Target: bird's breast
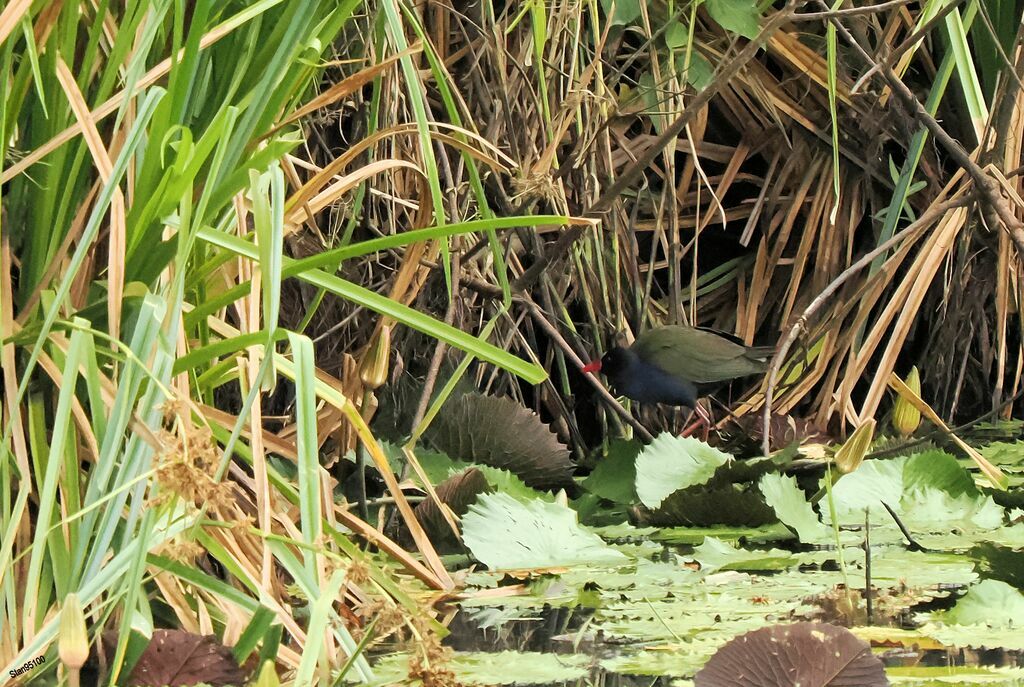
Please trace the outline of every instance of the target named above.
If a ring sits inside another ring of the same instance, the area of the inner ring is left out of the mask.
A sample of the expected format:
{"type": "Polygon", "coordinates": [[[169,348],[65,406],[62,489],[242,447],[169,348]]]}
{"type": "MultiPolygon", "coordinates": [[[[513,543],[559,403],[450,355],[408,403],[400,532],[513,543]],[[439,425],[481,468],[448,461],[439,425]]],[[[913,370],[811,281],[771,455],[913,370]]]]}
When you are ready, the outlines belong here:
{"type": "Polygon", "coordinates": [[[652,366],[632,370],[633,374],[625,374],[614,380],[614,385],[619,393],[641,403],[660,403],[668,405],[693,407],[696,401],[697,390],[694,384],[686,380],[681,379],[652,366]]]}

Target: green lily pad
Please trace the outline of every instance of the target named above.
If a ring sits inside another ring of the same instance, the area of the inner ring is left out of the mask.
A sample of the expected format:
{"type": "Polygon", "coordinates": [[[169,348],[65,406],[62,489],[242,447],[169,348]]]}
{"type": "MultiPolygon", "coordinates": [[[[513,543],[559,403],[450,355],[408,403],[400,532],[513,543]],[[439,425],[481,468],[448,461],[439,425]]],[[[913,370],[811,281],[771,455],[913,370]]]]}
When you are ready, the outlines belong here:
{"type": "Polygon", "coordinates": [[[886,673],[893,685],[901,687],[947,687],[951,685],[983,685],[987,687],[1021,687],[1024,683],[1024,668],[993,668],[974,666],[898,666],[886,668],[886,673]]]}
{"type": "MultiPolygon", "coordinates": [[[[590,658],[585,655],[569,655],[535,652],[502,651],[498,652],[455,652],[443,667],[449,670],[463,683],[474,685],[528,685],[580,680],[589,673],[590,658]]],[[[420,681],[411,679],[409,675],[409,654],[391,654],[378,661],[374,668],[376,678],[375,685],[420,685],[420,681]]]]}
{"type": "Polygon", "coordinates": [[[600,459],[589,476],[582,481],[582,487],[593,494],[616,503],[629,504],[635,503],[637,498],[635,489],[636,475],[636,458],[643,446],[637,441],[616,440],[611,443],[606,456],[600,459]]]}
{"type": "Polygon", "coordinates": [[[1015,588],[1001,581],[995,580],[983,580],[969,589],[953,608],[947,611],[931,613],[929,619],[950,624],[982,624],[1009,629],[1015,626],[1022,626],[1021,620],[1024,616],[1024,596],[1015,588]]]}
{"type": "Polygon", "coordinates": [[[706,658],[716,650],[717,644],[698,641],[662,644],[638,651],[626,653],[603,660],[599,663],[604,670],[621,675],[666,676],[691,676],[699,670],[706,658]]]}
{"type": "Polygon", "coordinates": [[[463,541],[476,558],[492,569],[544,568],[598,563],[616,565],[629,561],[625,555],[607,545],[601,538],[578,523],[576,513],[565,506],[534,499],[525,503],[501,492],[481,495],[463,519],[463,541]]]}
{"type": "Polygon", "coordinates": [[[928,621],[920,631],[947,645],[1024,650],[1024,625],[1020,622],[1024,614],[1024,594],[1004,582],[996,580],[984,580],[970,587],[965,595],[948,611],[940,611],[920,615],[928,621]]]}
{"type": "Polygon", "coordinates": [[[776,523],[757,527],[734,527],[728,526],[706,527],[683,527],[659,528],[657,532],[652,535],[656,540],[671,544],[697,545],[708,536],[715,537],[724,541],[735,543],[742,541],[754,544],[763,544],[794,539],[792,532],[781,523],[776,523]]]}
{"type": "Polygon", "coordinates": [[[767,504],[773,508],[778,519],[792,528],[803,543],[824,543],[834,540],[832,531],[822,523],[796,482],[795,478],[776,474],[766,474],[760,481],[760,487],[767,504]]]}
{"type": "Polygon", "coordinates": [[[739,570],[780,570],[797,563],[797,558],[789,552],[779,549],[772,549],[765,551],[739,549],[727,542],[711,537],[706,537],[701,545],[695,547],[692,558],[700,564],[703,571],[708,572],[724,569],[739,570]]]}
{"type": "Polygon", "coordinates": [[[666,497],[678,490],[705,483],[710,479],[718,468],[730,459],[728,455],[693,437],[678,437],[664,432],[641,451],[636,460],[636,491],[641,502],[649,508],[656,509],[666,497]]]}

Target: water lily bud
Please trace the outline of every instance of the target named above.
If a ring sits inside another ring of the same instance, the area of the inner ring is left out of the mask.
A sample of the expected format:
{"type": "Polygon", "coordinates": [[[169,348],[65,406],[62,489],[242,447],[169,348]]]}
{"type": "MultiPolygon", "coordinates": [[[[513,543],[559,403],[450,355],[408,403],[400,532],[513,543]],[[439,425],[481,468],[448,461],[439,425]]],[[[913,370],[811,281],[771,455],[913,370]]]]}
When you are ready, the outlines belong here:
{"type": "Polygon", "coordinates": [[[253,687],[279,687],[280,683],[279,678],[277,674],[272,660],[268,659],[264,661],[253,687]]]}
{"type": "Polygon", "coordinates": [[[369,389],[376,390],[386,382],[389,368],[390,350],[390,327],[379,327],[363,357],[360,369],[360,375],[363,385],[369,389]]]}
{"type": "Polygon", "coordinates": [[[88,659],[89,645],[83,610],[76,593],[66,595],[60,614],[58,637],[58,653],[61,661],[70,669],[79,670],[88,659]]]}
{"type": "MultiPolygon", "coordinates": [[[[897,395],[893,411],[892,424],[901,437],[907,437],[916,431],[921,421],[921,413],[919,409],[901,395],[897,395]]],[[[918,369],[913,366],[905,381],[906,385],[916,394],[920,397],[921,387],[918,369]]]]}
{"type": "Polygon", "coordinates": [[[874,419],[869,419],[860,425],[836,453],[834,458],[837,467],[841,473],[846,474],[850,473],[857,469],[863,460],[871,444],[876,423],[874,419]]]}

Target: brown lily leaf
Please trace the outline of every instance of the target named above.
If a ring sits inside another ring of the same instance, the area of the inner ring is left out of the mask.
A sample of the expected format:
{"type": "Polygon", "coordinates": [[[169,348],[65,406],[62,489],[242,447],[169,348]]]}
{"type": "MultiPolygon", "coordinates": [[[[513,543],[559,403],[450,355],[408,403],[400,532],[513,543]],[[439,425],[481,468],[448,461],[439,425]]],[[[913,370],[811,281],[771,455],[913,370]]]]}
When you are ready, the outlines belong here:
{"type": "MultiPolygon", "coordinates": [[[[435,490],[440,501],[448,506],[456,516],[464,515],[480,493],[492,490],[483,473],[478,468],[469,468],[460,473],[453,475],[436,486],[435,490]]],[[[432,499],[428,498],[417,505],[414,512],[424,529],[435,543],[453,538],[452,532],[438,506],[432,499]]]]}
{"type": "Polygon", "coordinates": [[[735,638],[720,648],[696,675],[694,681],[695,687],[813,687],[872,687],[889,685],[881,661],[871,653],[870,646],[844,628],[822,623],[803,622],[795,624],[776,625],[752,631],[735,638]]]}
{"type": "Polygon", "coordinates": [[[182,687],[203,683],[219,687],[245,684],[247,678],[245,673],[235,660],[230,649],[222,644],[215,635],[201,635],[181,630],[156,629],[153,634],[148,645],[139,658],[125,684],[131,687],[182,687]]]}

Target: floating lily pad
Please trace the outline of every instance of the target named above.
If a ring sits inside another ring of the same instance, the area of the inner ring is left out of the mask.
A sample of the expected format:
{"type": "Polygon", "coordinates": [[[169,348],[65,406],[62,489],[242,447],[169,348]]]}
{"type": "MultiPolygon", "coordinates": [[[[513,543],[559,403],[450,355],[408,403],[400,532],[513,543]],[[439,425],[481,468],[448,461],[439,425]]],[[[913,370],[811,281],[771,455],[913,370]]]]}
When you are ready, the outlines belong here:
{"type": "Polygon", "coordinates": [[[967,553],[973,560],[978,563],[981,570],[985,573],[986,577],[1001,580],[1019,588],[1024,586],[1024,551],[1016,551],[987,542],[981,542],[967,553]]]}
{"type": "Polygon", "coordinates": [[[579,524],[575,512],[564,506],[539,500],[523,502],[503,493],[482,494],[463,519],[463,540],[476,558],[492,569],[540,568],[598,563],[616,565],[629,561],[625,555],[607,545],[600,537],[579,524]]]}
{"type": "Polygon", "coordinates": [[[732,527],[728,526],[710,527],[683,527],[661,528],[652,536],[657,540],[670,544],[680,544],[695,545],[703,541],[705,537],[710,536],[733,543],[742,542],[754,544],[763,544],[795,539],[792,532],[781,523],[776,523],[757,527],[732,527]]]}
{"type": "MultiPolygon", "coordinates": [[[[583,679],[589,672],[590,658],[584,655],[570,655],[535,652],[504,651],[500,652],[455,652],[445,665],[461,682],[472,685],[525,685],[563,682],[583,679]]],[[[418,685],[420,681],[413,681],[408,674],[409,654],[393,654],[378,661],[374,668],[376,678],[375,685],[418,685]]]]}
{"type": "Polygon", "coordinates": [[[867,460],[856,472],[845,476],[833,486],[832,495],[840,524],[863,524],[865,508],[883,514],[881,501],[890,506],[913,531],[942,531],[958,525],[970,528],[993,529],[1003,524],[1003,510],[987,496],[982,496],[974,486],[972,478],[953,457],[940,451],[930,451],[912,456],[885,460],[867,460]]]}
{"type": "Polygon", "coordinates": [[[973,666],[943,666],[931,666],[889,667],[886,671],[894,686],[903,687],[944,687],[948,685],[982,685],[986,687],[1021,687],[1024,683],[1024,668],[992,668],[973,666]]]}
{"type": "Polygon", "coordinates": [[[983,580],[970,588],[962,598],[948,611],[940,611],[923,615],[929,621],[921,628],[922,632],[952,646],[965,646],[1024,650],[1024,624],[1020,623],[1024,615],[1024,594],[1004,582],[996,580],[983,580]]]}
{"type": "Polygon", "coordinates": [[[728,543],[713,537],[706,537],[703,543],[694,549],[692,559],[699,563],[703,571],[709,572],[722,569],[741,570],[779,570],[784,569],[796,563],[798,559],[789,552],[779,549],[771,549],[767,551],[747,550],[737,548],[728,543]]]}
{"type": "MultiPolygon", "coordinates": [[[[832,497],[839,522],[842,526],[863,525],[867,509],[872,525],[872,540],[880,543],[901,541],[905,538],[883,506],[883,502],[893,510],[919,543],[926,548],[957,550],[968,549],[979,541],[989,541],[1010,546],[1024,545],[1024,527],[1008,526],[1006,512],[993,499],[976,488],[970,475],[955,458],[940,451],[929,451],[912,456],[883,460],[867,460],[856,472],[845,476],[833,486],[832,497]]],[[[829,510],[822,507],[823,520],[829,521],[829,510]]]]}
{"type": "MultiPolygon", "coordinates": [[[[931,589],[926,598],[944,596],[957,585],[968,585],[979,579],[971,560],[965,556],[951,553],[910,551],[901,546],[872,547],[871,575],[873,585],[877,587],[906,586],[919,589],[931,589]],[[944,589],[940,594],[938,589],[941,584],[944,589]]],[[[863,577],[864,551],[850,547],[846,551],[847,565],[856,566],[858,576],[863,577]]]]}
{"type": "Polygon", "coordinates": [[[982,624],[1009,629],[1015,626],[1022,626],[1021,621],[1024,616],[1024,595],[1014,587],[997,580],[983,580],[969,589],[953,608],[947,611],[931,613],[930,620],[944,622],[948,624],[982,624]]]}
{"type": "Polygon", "coordinates": [[[707,642],[685,642],[664,644],[602,660],[600,664],[603,669],[619,675],[667,676],[692,676],[703,664],[708,656],[712,654],[718,645],[707,642]]]}
{"type": "Polygon", "coordinates": [[[729,460],[729,456],[701,441],[691,437],[678,437],[664,432],[641,451],[636,460],[636,492],[641,502],[649,508],[657,509],[664,499],[676,491],[707,482],[719,467],[729,460]]]}
{"type": "Polygon", "coordinates": [[[1017,628],[1009,629],[982,624],[973,624],[965,625],[961,624],[949,625],[942,623],[926,623],[918,630],[949,647],[961,648],[965,647],[991,649],[1008,649],[1020,651],[1024,650],[1024,628],[1017,628]]]}

